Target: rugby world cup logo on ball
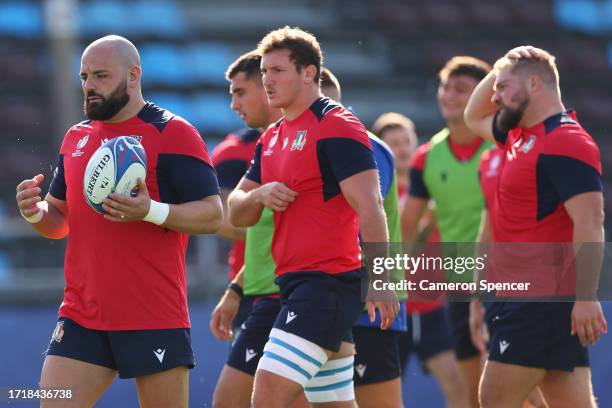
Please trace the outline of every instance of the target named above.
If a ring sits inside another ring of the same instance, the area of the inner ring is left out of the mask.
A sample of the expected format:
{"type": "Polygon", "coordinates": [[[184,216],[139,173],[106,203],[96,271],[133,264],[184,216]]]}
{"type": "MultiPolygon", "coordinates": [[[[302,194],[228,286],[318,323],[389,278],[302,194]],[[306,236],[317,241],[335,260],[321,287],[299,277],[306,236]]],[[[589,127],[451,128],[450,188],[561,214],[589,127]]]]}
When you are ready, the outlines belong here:
{"type": "Polygon", "coordinates": [[[86,167],[83,183],[85,200],[92,209],[100,213],[105,213],[101,203],[113,192],[125,195],[130,195],[136,186],[138,177],[145,180],[146,172],[146,154],[144,148],[136,138],[129,136],[120,136],[110,140],[102,145],[91,157],[86,167]]]}

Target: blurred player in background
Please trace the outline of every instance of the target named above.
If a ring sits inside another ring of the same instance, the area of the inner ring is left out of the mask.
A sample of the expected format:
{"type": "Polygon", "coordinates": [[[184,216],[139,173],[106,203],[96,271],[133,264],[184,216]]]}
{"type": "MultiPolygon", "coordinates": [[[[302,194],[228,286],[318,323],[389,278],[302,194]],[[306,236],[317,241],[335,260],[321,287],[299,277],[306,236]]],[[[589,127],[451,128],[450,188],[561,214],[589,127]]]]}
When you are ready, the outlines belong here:
{"type": "Polygon", "coordinates": [[[389,112],[381,115],[377,118],[372,126],[372,132],[385,142],[393,152],[395,160],[396,175],[400,208],[402,208],[407,196],[409,181],[409,175],[412,158],[418,146],[418,140],[415,126],[412,120],[401,114],[393,112],[389,112]]]}
{"type": "MultiPolygon", "coordinates": [[[[463,243],[476,241],[483,207],[483,199],[477,175],[480,157],[489,145],[465,125],[463,113],[469,97],[476,85],[490,71],[490,65],[478,59],[464,56],[451,58],[439,73],[438,101],[442,115],[447,123],[447,127],[434,136],[429,142],[421,146],[415,154],[410,172],[410,184],[408,198],[402,212],[402,228],[404,240],[410,243],[415,242],[419,223],[430,199],[435,201],[437,222],[442,243],[463,243]]],[[[453,343],[464,382],[467,387],[470,406],[478,407],[478,384],[480,376],[482,355],[471,342],[469,326],[469,302],[451,301],[448,307],[453,343]]]]}
{"type": "MultiPolygon", "coordinates": [[[[466,122],[473,131],[497,144],[504,150],[505,156],[493,202],[495,217],[491,218],[492,232],[497,242],[561,244],[573,242],[577,251],[581,243],[590,243],[586,250],[592,253],[593,243],[603,243],[603,200],[599,149],[589,134],[580,126],[573,111],[567,111],[562,103],[559,85],[559,76],[554,57],[546,51],[532,47],[517,47],[496,62],[494,69],[476,88],[465,111],[466,122]]],[[[481,402],[483,407],[519,407],[534,387],[539,386],[549,406],[596,407],[593,396],[587,346],[595,343],[602,332],[607,332],[607,324],[596,296],[601,253],[591,255],[591,266],[576,271],[593,275],[579,276],[572,289],[574,294],[584,300],[573,302],[505,302],[495,307],[497,316],[481,386],[481,402]]],[[[538,269],[538,274],[557,273],[562,264],[552,269],[538,269]]],[[[559,261],[555,256],[540,250],[539,256],[559,261]]],[[[554,282],[556,277],[549,274],[538,278],[554,282]]],[[[499,260],[495,259],[495,275],[499,275],[499,260]]],[[[575,265],[582,265],[580,255],[575,265]]]]}
{"type": "MultiPolygon", "coordinates": [[[[467,392],[464,384],[461,379],[457,362],[452,347],[444,303],[437,301],[431,302],[409,300],[406,304],[406,312],[409,319],[408,330],[402,333],[399,340],[400,354],[400,365],[403,371],[407,369],[411,353],[416,353],[423,368],[432,374],[439,383],[449,407],[465,407],[467,402],[467,392]]],[[[382,140],[389,144],[396,158],[396,171],[398,179],[398,191],[400,191],[400,203],[405,202],[408,193],[409,181],[408,177],[412,157],[418,146],[418,141],[414,124],[410,119],[398,113],[389,112],[382,115],[374,122],[373,129],[379,133],[382,140]]],[[[435,224],[433,212],[426,210],[429,214],[423,216],[420,223],[434,224],[434,228],[427,226],[418,226],[421,231],[427,229],[431,230],[435,229],[435,224]]],[[[432,242],[427,235],[432,234],[424,234],[428,242],[432,242]]]]}
{"type": "Polygon", "coordinates": [[[204,143],[195,128],[183,119],[143,99],[140,82],[142,73],[138,51],[131,42],[119,36],[107,36],[90,43],[82,55],[80,73],[84,95],[84,111],[89,120],[73,126],[64,137],[56,170],[47,196],[41,201],[42,174],[17,185],[17,203],[22,214],[40,235],[54,239],[68,237],[65,265],[66,286],[57,324],[46,353],[40,383],[41,388],[72,389],[73,399],[65,403],[58,401],[42,402],[41,406],[58,407],[68,406],[92,407],[116,377],[135,378],[141,407],[188,407],[188,368],[194,367],[194,355],[191,347],[185,269],[185,256],[188,234],[215,233],[222,221],[222,208],[217,180],[204,143]],[[88,159],[103,142],[121,135],[139,136],[146,151],[148,164],[146,182],[140,180],[136,197],[112,195],[104,202],[105,215],[98,214],[87,205],[83,193],[83,176],[88,159]]]}
{"type": "MultiPolygon", "coordinates": [[[[271,108],[267,102],[267,97],[261,81],[260,65],[261,57],[255,50],[241,56],[230,65],[226,73],[226,79],[230,82],[231,108],[238,113],[248,127],[228,135],[214,150],[212,154],[212,160],[216,170],[219,182],[222,202],[226,211],[227,197],[244,175],[254,154],[256,144],[262,132],[272,123],[280,119],[281,113],[279,109],[271,108]]],[[[229,221],[225,210],[223,223],[217,233],[222,236],[233,241],[228,260],[229,268],[229,281],[232,282],[244,264],[245,239],[245,229],[234,227],[229,221]]],[[[240,327],[252,308],[253,296],[242,296],[239,301],[241,306],[231,322],[232,334],[237,335],[240,327]]],[[[235,292],[225,292],[234,299],[235,292]]],[[[239,291],[238,287],[233,287],[239,291]]]]}
{"type": "MultiPolygon", "coordinates": [[[[399,289],[396,293],[400,303],[400,310],[396,318],[387,330],[380,329],[380,318],[371,321],[367,311],[363,310],[352,330],[356,348],[354,381],[357,405],[362,408],[377,407],[402,407],[400,349],[399,340],[401,334],[407,331],[405,305],[406,291],[399,289]]],[[[393,249],[398,250],[401,246],[401,228],[399,216],[398,195],[393,154],[388,146],[374,134],[368,133],[377,165],[390,243],[397,243],[390,248],[390,256],[394,255],[393,249]]],[[[324,67],[321,74],[321,92],[326,96],[341,103],[341,88],[338,80],[329,69],[324,67]]],[[[404,278],[404,272],[398,269],[391,272],[390,281],[397,282],[404,278]]]]}
{"type": "MultiPolygon", "coordinates": [[[[235,339],[226,363],[217,382],[213,399],[213,408],[231,408],[250,407],[254,376],[265,345],[281,307],[278,287],[274,282],[275,276],[274,271],[275,265],[271,252],[271,245],[274,228],[273,210],[266,208],[257,224],[246,229],[246,241],[244,257],[244,265],[231,282],[212,314],[210,324],[213,335],[220,340],[228,340],[235,339]],[[253,299],[253,307],[243,323],[236,324],[243,298],[253,299]],[[234,327],[242,324],[243,328],[237,334],[234,327]]],[[[241,114],[248,126],[255,126],[262,131],[281,117],[281,110],[269,107],[266,92],[262,84],[260,68],[261,56],[256,50],[238,58],[229,68],[227,76],[231,82],[232,108],[241,114]]],[[[303,394],[291,405],[295,407],[309,407],[308,403],[303,394]]],[[[223,186],[223,176],[219,175],[220,183],[223,186]]],[[[255,149],[247,160],[251,161],[255,149]]],[[[236,183],[243,177],[243,171],[236,183]]],[[[237,176],[237,171],[231,174],[237,176]]]]}
{"type": "MultiPolygon", "coordinates": [[[[388,242],[375,162],[365,128],[352,114],[329,99],[321,97],[319,82],[323,54],[315,37],[301,30],[286,27],[267,34],[261,42],[263,81],[270,105],[283,109],[284,119],[268,129],[257,146],[253,164],[229,199],[230,219],[237,226],[251,226],[258,222],[265,206],[274,209],[274,233],[272,249],[283,304],[256,371],[253,407],[287,407],[304,391],[312,405],[324,404],[329,407],[354,407],[352,325],[361,311],[361,283],[363,272],[361,264],[358,231],[359,225],[365,242],[388,242]]],[[[372,319],[376,308],[381,312],[383,328],[390,325],[398,311],[397,299],[369,302],[372,319]]]]}

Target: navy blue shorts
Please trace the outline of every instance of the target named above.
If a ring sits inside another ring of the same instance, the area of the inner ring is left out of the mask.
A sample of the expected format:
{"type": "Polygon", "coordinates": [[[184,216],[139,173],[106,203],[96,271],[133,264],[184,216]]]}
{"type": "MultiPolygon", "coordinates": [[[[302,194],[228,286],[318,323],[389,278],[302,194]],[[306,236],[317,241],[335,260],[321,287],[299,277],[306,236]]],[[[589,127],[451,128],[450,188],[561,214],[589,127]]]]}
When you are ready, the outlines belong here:
{"type": "Polygon", "coordinates": [[[254,296],[244,296],[240,301],[238,310],[236,316],[232,322],[231,329],[233,333],[234,337],[234,341],[238,336],[247,317],[250,313],[253,306],[254,296]]]}
{"type": "Polygon", "coordinates": [[[354,326],[352,330],[355,342],[356,352],[354,363],[354,375],[353,379],[355,387],[392,380],[400,377],[401,373],[399,342],[400,336],[403,332],[391,330],[381,330],[380,328],[368,327],[354,326]]]}
{"type": "Polygon", "coordinates": [[[181,329],[106,331],[88,329],[65,317],[60,317],[45,355],[57,355],[109,368],[118,371],[120,378],[133,378],[164,371],[181,366],[196,367],[191,343],[190,330],[185,328],[181,329]]]}
{"type": "Polygon", "coordinates": [[[339,351],[342,342],[353,342],[351,327],[358,317],[364,306],[361,299],[361,281],[364,273],[363,268],[355,271],[332,275],[319,272],[293,272],[280,276],[276,281],[280,288],[282,308],[276,320],[274,327],[302,338],[316,344],[324,349],[334,352],[339,351]]]}
{"type": "Polygon", "coordinates": [[[268,340],[270,332],[281,309],[279,298],[265,297],[254,302],[251,312],[244,322],[243,327],[233,344],[229,355],[226,364],[231,367],[250,375],[254,375],[265,345],[268,340]]]}
{"type": "Polygon", "coordinates": [[[426,372],[425,362],[436,355],[446,351],[452,350],[450,335],[445,306],[440,308],[424,314],[414,313],[408,316],[408,331],[401,334],[399,341],[400,357],[400,363],[403,370],[407,368],[408,362],[412,353],[416,353],[423,369],[426,372]]]}
{"type": "Polygon", "coordinates": [[[495,312],[488,324],[493,334],[489,349],[489,360],[529,367],[540,368],[551,370],[573,371],[575,367],[589,367],[588,349],[580,344],[578,336],[571,336],[571,314],[574,302],[507,302],[495,305],[495,312]]]}
{"type": "Polygon", "coordinates": [[[448,303],[448,312],[449,324],[451,331],[451,337],[457,360],[465,360],[479,355],[480,353],[472,343],[471,338],[469,324],[469,307],[470,303],[467,301],[456,301],[448,303]]]}

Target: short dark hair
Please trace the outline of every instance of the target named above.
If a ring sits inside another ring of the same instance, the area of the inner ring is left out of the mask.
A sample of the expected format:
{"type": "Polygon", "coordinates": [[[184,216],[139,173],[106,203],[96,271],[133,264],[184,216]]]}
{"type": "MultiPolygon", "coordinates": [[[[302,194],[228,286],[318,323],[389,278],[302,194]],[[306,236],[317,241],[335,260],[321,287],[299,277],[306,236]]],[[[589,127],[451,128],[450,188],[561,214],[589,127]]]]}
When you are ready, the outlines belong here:
{"type": "Polygon", "coordinates": [[[341,87],[339,81],[329,68],[325,67],[322,67],[321,72],[320,84],[321,88],[334,88],[338,94],[341,99],[341,87]]]}
{"type": "Polygon", "coordinates": [[[317,70],[314,80],[318,83],[321,72],[321,67],[323,63],[323,54],[319,44],[315,36],[297,27],[293,28],[286,26],[285,27],[272,31],[265,36],[259,44],[258,49],[261,55],[277,50],[288,49],[290,52],[290,58],[296,66],[298,73],[304,67],[311,65],[315,66],[317,70]]]}
{"type": "Polygon", "coordinates": [[[455,56],[446,62],[445,66],[439,71],[439,79],[442,81],[446,81],[449,77],[462,75],[471,77],[475,79],[479,82],[489,73],[492,67],[486,62],[477,58],[469,56],[455,56]]]}
{"type": "Polygon", "coordinates": [[[242,55],[231,64],[228,68],[225,74],[227,80],[229,81],[240,72],[244,72],[247,79],[251,79],[252,76],[255,75],[261,76],[261,70],[260,66],[262,57],[258,50],[256,49],[242,55]]]}

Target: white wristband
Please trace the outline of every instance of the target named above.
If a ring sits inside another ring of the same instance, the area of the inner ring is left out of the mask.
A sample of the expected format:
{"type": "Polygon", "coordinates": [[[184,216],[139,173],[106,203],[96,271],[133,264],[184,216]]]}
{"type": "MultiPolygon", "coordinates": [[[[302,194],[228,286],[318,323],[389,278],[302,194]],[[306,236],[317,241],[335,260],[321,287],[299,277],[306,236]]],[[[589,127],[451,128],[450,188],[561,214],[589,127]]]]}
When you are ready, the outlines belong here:
{"type": "Polygon", "coordinates": [[[36,205],[39,210],[37,213],[31,216],[26,216],[20,211],[21,214],[24,219],[28,222],[32,224],[35,224],[41,221],[44,215],[44,211],[48,211],[48,203],[45,201],[41,201],[36,204],[36,205]]]}
{"type": "Polygon", "coordinates": [[[158,225],[162,225],[166,220],[169,214],[170,209],[169,205],[165,203],[162,203],[152,200],[150,202],[150,208],[147,214],[143,220],[158,225]]]}

